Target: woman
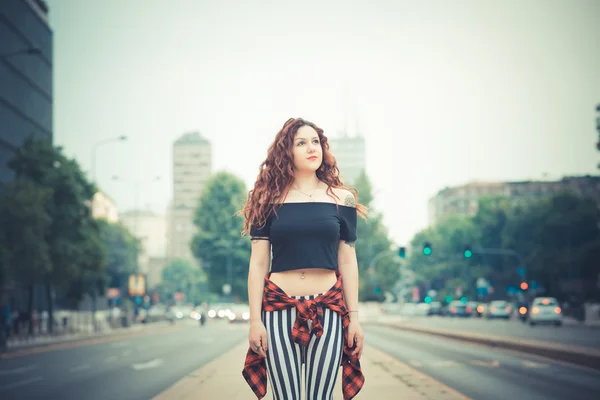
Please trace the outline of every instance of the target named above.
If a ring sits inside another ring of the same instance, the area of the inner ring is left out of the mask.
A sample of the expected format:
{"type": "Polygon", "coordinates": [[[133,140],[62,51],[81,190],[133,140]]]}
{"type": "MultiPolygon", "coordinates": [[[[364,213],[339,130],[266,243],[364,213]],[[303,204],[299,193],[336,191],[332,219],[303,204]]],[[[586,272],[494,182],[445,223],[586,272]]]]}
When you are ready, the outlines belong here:
{"type": "Polygon", "coordinates": [[[303,385],[307,400],[331,400],[339,369],[342,364],[344,399],[352,399],[365,383],[359,363],[363,348],[363,333],[358,320],[358,272],[355,248],[357,215],[365,216],[367,208],[357,203],[357,196],[344,187],[338,176],[339,172],[322,129],[310,122],[299,118],[288,120],[275,138],[262,165],[255,185],[242,212],[246,218],[243,234],[251,234],[252,250],[249,266],[248,287],[250,313],[249,346],[243,375],[259,399],[265,396],[268,374],[274,399],[300,400],[303,385]],[[303,383],[301,373],[303,363],[305,379],[303,383]]]}

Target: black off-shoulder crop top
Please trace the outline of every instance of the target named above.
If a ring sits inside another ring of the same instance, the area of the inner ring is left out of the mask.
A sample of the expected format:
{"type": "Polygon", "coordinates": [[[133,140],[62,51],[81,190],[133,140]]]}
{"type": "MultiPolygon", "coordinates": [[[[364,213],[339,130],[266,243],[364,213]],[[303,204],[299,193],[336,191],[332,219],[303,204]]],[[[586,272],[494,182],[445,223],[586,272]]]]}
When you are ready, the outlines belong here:
{"type": "Polygon", "coordinates": [[[272,249],[272,259],[271,272],[278,272],[309,268],[321,268],[333,270],[338,270],[337,252],[340,240],[351,242],[356,240],[357,211],[355,207],[346,206],[327,202],[302,202],[300,203],[283,203],[276,206],[277,215],[271,213],[263,227],[252,226],[250,232],[252,240],[262,239],[271,241],[272,249]]]}

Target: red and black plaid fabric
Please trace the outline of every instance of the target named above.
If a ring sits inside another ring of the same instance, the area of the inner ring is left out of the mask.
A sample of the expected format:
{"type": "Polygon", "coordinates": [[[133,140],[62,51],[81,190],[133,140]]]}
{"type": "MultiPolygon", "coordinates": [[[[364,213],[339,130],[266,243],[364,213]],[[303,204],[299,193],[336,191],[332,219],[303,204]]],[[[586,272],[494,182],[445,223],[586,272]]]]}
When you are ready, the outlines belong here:
{"type": "MultiPolygon", "coordinates": [[[[342,369],[342,389],[344,400],[353,399],[363,387],[365,379],[360,366],[358,355],[352,355],[353,348],[349,347],[347,330],[350,320],[348,311],[343,300],[342,276],[337,270],[337,282],[329,291],[313,299],[295,299],[286,295],[284,291],[266,277],[263,301],[263,310],[269,312],[297,307],[296,320],[293,327],[292,334],[293,340],[301,346],[308,346],[312,334],[320,337],[323,333],[323,306],[341,315],[344,329],[344,343],[341,363],[342,369]],[[309,333],[308,320],[312,320],[312,328],[309,333]]],[[[262,399],[267,393],[267,375],[265,359],[249,348],[247,354],[242,374],[258,399],[262,399]]]]}

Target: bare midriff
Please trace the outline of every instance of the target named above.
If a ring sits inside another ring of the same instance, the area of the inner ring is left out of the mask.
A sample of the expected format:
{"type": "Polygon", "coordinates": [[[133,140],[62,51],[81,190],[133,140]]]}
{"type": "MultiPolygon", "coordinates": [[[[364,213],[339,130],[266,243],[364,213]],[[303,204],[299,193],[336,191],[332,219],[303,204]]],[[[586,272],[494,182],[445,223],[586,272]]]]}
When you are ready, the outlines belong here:
{"type": "Polygon", "coordinates": [[[301,269],[280,272],[276,272],[271,274],[269,279],[285,292],[289,296],[305,296],[323,293],[329,290],[336,283],[337,279],[336,272],[333,270],[317,268],[301,269]]]}

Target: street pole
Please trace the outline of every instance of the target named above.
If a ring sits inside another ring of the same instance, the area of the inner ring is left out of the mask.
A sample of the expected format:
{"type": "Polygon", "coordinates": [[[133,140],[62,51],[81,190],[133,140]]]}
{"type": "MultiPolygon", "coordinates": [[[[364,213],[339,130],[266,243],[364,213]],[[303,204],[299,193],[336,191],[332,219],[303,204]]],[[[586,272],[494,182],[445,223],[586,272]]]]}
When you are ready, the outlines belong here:
{"type": "Polygon", "coordinates": [[[95,143],[92,147],[91,168],[91,177],[93,182],[97,181],[96,180],[96,154],[98,147],[107,144],[120,141],[124,141],[127,140],[127,136],[118,136],[120,137],[105,139],[95,143]]]}
{"type": "Polygon", "coordinates": [[[228,277],[230,288],[230,298],[233,303],[233,292],[234,294],[233,287],[233,282],[232,263],[232,251],[228,251],[227,254],[228,254],[227,258],[228,270],[228,277]]]}

